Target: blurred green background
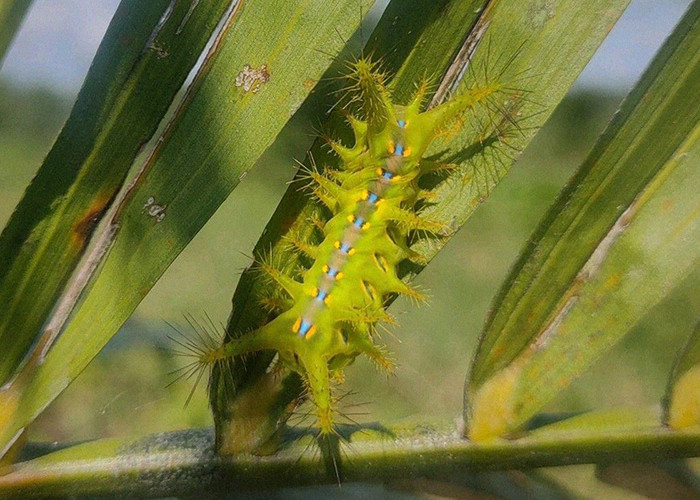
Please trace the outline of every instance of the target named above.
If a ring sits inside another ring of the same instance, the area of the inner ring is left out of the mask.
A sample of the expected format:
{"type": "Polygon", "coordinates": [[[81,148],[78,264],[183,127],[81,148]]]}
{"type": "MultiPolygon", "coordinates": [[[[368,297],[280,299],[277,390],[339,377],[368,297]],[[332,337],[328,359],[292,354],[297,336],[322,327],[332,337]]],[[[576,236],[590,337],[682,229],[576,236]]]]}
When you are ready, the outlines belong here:
{"type": "MultiPolygon", "coordinates": [[[[359,419],[384,421],[454,419],[461,413],[463,384],[477,339],[491,300],[528,236],[613,114],[631,81],[578,84],[494,193],[416,281],[432,297],[428,305],[417,308],[408,301],[396,301],[391,310],[400,323],[382,335],[399,364],[395,377],[378,374],[371,363],[360,359],[348,370],[346,388],[359,393],[346,405],[358,404],[368,415],[359,419]]],[[[173,332],[166,322],[188,329],[184,315],[209,316],[217,323],[225,323],[239,272],[250,262],[247,257],[293,173],[294,158],[302,156],[294,147],[295,131],[290,128],[266,156],[267,162],[249,175],[169,269],[120,332],[86,370],[31,427],[30,440],[70,441],[109,436],[126,436],[212,424],[202,386],[186,409],[184,403],[190,386],[186,381],[167,386],[174,376],[168,374],[183,362],[171,356],[167,334],[173,332]]],[[[691,276],[681,290],[641,321],[628,337],[550,405],[549,411],[576,411],[617,405],[658,407],[675,354],[690,331],[700,309],[699,276],[691,276]]],[[[12,52],[8,59],[9,71],[0,72],[0,227],[4,225],[65,120],[75,95],[75,84],[58,79],[55,85],[39,78],[34,81],[11,69],[15,63],[12,52]]],[[[38,32],[30,15],[26,28],[36,37],[38,32]]],[[[673,2],[678,16],[687,2],[673,2]]],[[[298,116],[296,122],[313,121],[314,117],[298,116]]],[[[668,29],[675,23],[667,19],[668,29]]]]}

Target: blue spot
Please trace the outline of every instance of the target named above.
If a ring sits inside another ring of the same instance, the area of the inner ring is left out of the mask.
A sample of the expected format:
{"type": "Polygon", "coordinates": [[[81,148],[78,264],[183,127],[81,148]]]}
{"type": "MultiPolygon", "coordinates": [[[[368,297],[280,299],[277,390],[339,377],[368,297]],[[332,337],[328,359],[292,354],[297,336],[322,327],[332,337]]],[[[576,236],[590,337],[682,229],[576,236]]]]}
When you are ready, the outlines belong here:
{"type": "Polygon", "coordinates": [[[338,270],[333,268],[330,268],[327,273],[328,276],[334,277],[338,274],[338,270]]]}
{"type": "Polygon", "coordinates": [[[386,179],[391,179],[393,176],[394,175],[390,172],[386,170],[383,170],[383,177],[386,179]]]}
{"type": "Polygon", "coordinates": [[[367,201],[371,204],[373,204],[377,201],[379,197],[375,194],[374,193],[370,193],[367,201]]]}
{"type": "Polygon", "coordinates": [[[309,331],[312,326],[312,324],[304,319],[302,319],[299,330],[299,335],[305,335],[309,331]]]}
{"type": "Polygon", "coordinates": [[[342,252],[347,253],[349,252],[350,248],[350,246],[346,243],[342,243],[340,249],[342,252]]]}
{"type": "Polygon", "coordinates": [[[316,296],[317,299],[321,301],[326,300],[324,299],[328,296],[328,292],[323,290],[319,290],[316,296]]]}
{"type": "Polygon", "coordinates": [[[358,228],[359,228],[363,225],[364,221],[364,219],[360,218],[355,218],[354,222],[354,226],[358,228]]]}
{"type": "Polygon", "coordinates": [[[402,144],[397,144],[395,147],[395,149],[394,154],[398,156],[402,155],[404,150],[404,148],[402,144]]]}
{"type": "Polygon", "coordinates": [[[401,119],[397,121],[397,123],[400,128],[404,128],[406,125],[406,121],[401,119]]]}

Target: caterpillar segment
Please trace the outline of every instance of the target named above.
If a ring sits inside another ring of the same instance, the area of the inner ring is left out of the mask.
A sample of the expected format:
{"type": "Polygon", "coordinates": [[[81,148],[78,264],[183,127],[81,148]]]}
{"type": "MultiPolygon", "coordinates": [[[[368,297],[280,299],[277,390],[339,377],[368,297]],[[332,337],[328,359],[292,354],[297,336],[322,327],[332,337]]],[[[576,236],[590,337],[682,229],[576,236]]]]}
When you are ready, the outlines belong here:
{"type": "Polygon", "coordinates": [[[393,105],[383,77],[369,61],[359,60],[353,66],[354,91],[364,113],[363,119],[348,115],[348,121],[355,136],[355,145],[349,147],[328,139],[328,143],[342,161],[340,169],[325,174],[312,170],[307,173],[313,182],[313,194],[332,211],[333,216],[323,224],[324,240],[316,247],[289,236],[289,242],[305,254],[313,257],[313,263],[303,274],[301,282],[292,278],[268,263],[262,263],[259,268],[288,295],[288,307],[269,323],[202,356],[202,363],[212,363],[228,357],[263,350],[277,350],[282,361],[302,376],[312,396],[321,434],[327,435],[333,432],[333,402],[329,378],[342,379],[342,370],[361,354],[367,355],[381,367],[391,371],[393,365],[382,347],[375,344],[373,332],[377,321],[391,319],[383,309],[387,294],[398,293],[421,299],[421,295],[397,277],[396,268],[400,261],[407,258],[419,261],[424,258],[407,248],[407,232],[414,230],[442,232],[443,224],[426,219],[416,212],[416,202],[428,195],[417,186],[420,175],[451,167],[424,160],[422,156],[431,142],[458,116],[499,90],[495,85],[469,90],[460,96],[429,111],[420,112],[426,86],[422,86],[407,106],[393,105]]]}

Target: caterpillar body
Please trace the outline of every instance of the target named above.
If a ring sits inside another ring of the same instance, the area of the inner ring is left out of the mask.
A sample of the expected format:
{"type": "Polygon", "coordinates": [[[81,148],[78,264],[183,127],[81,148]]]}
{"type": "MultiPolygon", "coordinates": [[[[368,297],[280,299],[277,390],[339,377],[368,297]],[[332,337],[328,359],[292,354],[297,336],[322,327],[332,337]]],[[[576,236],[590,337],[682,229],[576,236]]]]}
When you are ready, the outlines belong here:
{"type": "Polygon", "coordinates": [[[310,170],[313,193],[333,214],[322,227],[323,239],[318,245],[297,241],[294,246],[309,256],[313,263],[304,271],[300,282],[262,259],[258,268],[282,289],[281,312],[267,324],[219,347],[200,351],[197,362],[202,366],[210,366],[234,356],[265,350],[277,351],[281,362],[301,375],[314,402],[320,434],[327,435],[333,433],[334,415],[331,378],[342,379],[342,370],[363,353],[389,371],[393,366],[383,348],[375,342],[375,324],[389,317],[383,308],[389,294],[402,294],[417,298],[422,295],[397,276],[397,265],[405,259],[422,263],[426,259],[409,248],[410,235],[413,230],[439,234],[445,229],[444,225],[420,215],[420,202],[431,195],[419,186],[420,176],[452,166],[425,160],[423,156],[430,143],[464,112],[487,100],[501,88],[497,83],[474,88],[428,111],[420,111],[426,96],[426,84],[421,85],[406,106],[393,103],[383,76],[372,62],[362,58],[352,65],[353,89],[362,108],[363,117],[347,116],[354,135],[354,146],[348,147],[329,139],[329,144],[342,161],[339,168],[322,172],[310,170]]]}

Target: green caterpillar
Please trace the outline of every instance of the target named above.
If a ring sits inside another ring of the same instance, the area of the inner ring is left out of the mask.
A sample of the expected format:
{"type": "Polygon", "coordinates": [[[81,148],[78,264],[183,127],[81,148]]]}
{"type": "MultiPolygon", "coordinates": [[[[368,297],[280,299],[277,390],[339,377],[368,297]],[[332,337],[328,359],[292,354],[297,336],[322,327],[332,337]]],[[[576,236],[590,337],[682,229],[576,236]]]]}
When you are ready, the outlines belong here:
{"type": "Polygon", "coordinates": [[[393,366],[373,337],[375,324],[389,316],[383,310],[388,294],[403,294],[420,299],[420,294],[397,277],[397,265],[405,259],[423,263],[425,259],[409,248],[409,233],[415,230],[439,234],[445,229],[441,223],[422,217],[416,210],[417,204],[431,195],[418,187],[421,176],[450,166],[425,160],[423,156],[430,143],[465,111],[487,100],[500,89],[498,83],[472,88],[457,97],[428,111],[421,112],[427,86],[422,84],[406,106],[393,104],[383,76],[369,60],[361,59],[352,65],[353,90],[363,109],[363,118],[347,116],[354,135],[354,146],[347,147],[329,139],[329,144],[343,163],[337,170],[310,171],[314,194],[333,214],[323,227],[324,240],[317,246],[297,241],[294,245],[314,260],[299,281],[277,269],[269,262],[260,262],[259,269],[283,290],[282,312],[267,324],[237,339],[199,354],[197,362],[206,367],[230,357],[263,350],[277,351],[282,362],[302,376],[315,403],[318,425],[323,436],[333,432],[333,400],[331,394],[331,378],[342,379],[342,370],[363,353],[388,370],[393,366]]]}

